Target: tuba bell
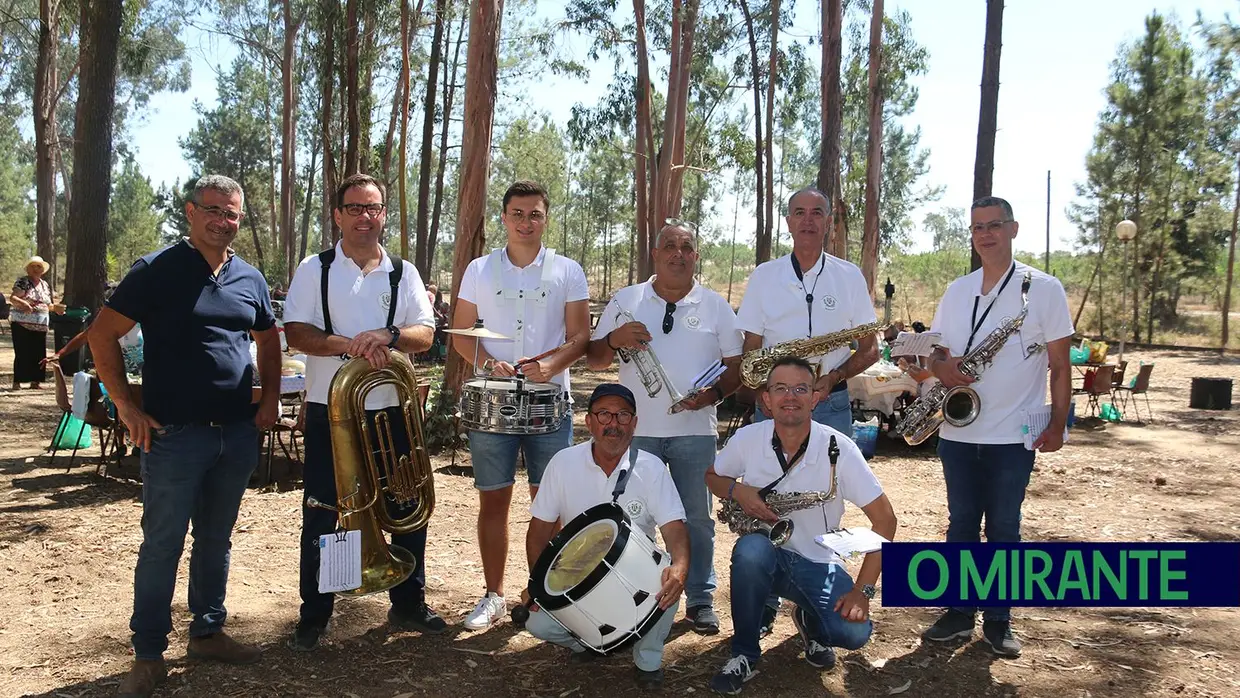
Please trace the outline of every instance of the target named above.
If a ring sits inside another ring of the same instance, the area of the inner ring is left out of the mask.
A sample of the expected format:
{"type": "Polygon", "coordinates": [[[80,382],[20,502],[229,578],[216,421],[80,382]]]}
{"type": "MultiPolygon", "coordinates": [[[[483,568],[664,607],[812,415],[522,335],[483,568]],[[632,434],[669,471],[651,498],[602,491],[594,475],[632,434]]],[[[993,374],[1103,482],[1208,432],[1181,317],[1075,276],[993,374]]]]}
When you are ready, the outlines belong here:
{"type": "Polygon", "coordinates": [[[422,410],[414,367],[405,354],[391,351],[387,367],[375,370],[365,358],[350,358],[334,375],[329,389],[328,408],[337,496],[335,507],[308,496],[306,506],[338,511],[340,530],[361,532],[362,584],[357,589],[337,593],[347,596],[361,596],[385,591],[407,580],[419,564],[412,554],[400,546],[388,545],[382,533],[405,534],[427,527],[435,505],[433,473],[425,447],[422,410]],[[386,385],[394,385],[411,449],[409,454],[395,453],[390,414],[378,412],[373,435],[366,420],[365,400],[371,391],[386,385]],[[388,497],[406,514],[394,518],[387,508],[388,497]]]}

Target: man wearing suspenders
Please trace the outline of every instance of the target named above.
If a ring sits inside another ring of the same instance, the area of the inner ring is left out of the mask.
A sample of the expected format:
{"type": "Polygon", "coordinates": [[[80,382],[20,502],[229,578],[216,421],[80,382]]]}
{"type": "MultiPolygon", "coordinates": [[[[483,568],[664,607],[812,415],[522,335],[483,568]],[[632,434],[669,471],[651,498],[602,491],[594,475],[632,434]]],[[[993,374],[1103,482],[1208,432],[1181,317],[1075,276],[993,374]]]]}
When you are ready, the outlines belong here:
{"type": "MultiPolygon", "coordinates": [[[[377,369],[388,364],[390,349],[410,354],[425,351],[433,342],[434,314],[417,269],[407,261],[390,257],[380,243],[385,220],[384,185],[368,175],[352,175],[343,181],[337,191],[334,217],[343,234],[338,245],[302,261],[290,287],[284,315],[289,346],[307,355],[307,377],[305,429],[304,497],[335,505],[337,496],[327,405],[331,380],[347,356],[365,358],[377,369]]],[[[319,539],[337,528],[337,513],[326,509],[303,506],[303,524],[300,545],[300,619],[290,644],[294,650],[309,651],[316,647],[332,616],[334,595],[318,591],[319,539]]],[[[413,576],[388,592],[392,604],[387,618],[392,629],[437,633],[446,630],[446,623],[425,604],[426,527],[413,533],[392,535],[392,543],[408,550],[418,562],[413,576]]],[[[402,454],[410,451],[409,435],[404,430],[395,388],[383,385],[366,396],[366,418],[373,424],[375,415],[386,410],[395,413],[391,421],[394,446],[402,454]]]]}
{"type": "MultiPolygon", "coordinates": [[[[453,348],[478,369],[499,377],[515,376],[521,360],[547,353],[570,341],[574,343],[541,359],[522,364],[519,371],[531,382],[557,384],[569,392],[568,367],[586,352],[590,331],[587,280],[579,264],[541,245],[548,218],[549,199],[545,189],[535,182],[517,181],[504,193],[501,219],[507,231],[507,245],[471,262],[461,280],[451,327],[459,329],[471,328],[478,319],[489,329],[512,339],[508,342],[453,335],[453,348]]],[[[515,435],[470,431],[469,442],[475,485],[480,494],[478,535],[487,590],[463,625],[469,630],[486,629],[506,614],[503,581],[509,546],[508,521],[518,450],[523,451],[532,501],[535,496],[544,468],[553,455],[572,443],[572,414],[566,416],[557,431],[543,434],[515,435]]]]}

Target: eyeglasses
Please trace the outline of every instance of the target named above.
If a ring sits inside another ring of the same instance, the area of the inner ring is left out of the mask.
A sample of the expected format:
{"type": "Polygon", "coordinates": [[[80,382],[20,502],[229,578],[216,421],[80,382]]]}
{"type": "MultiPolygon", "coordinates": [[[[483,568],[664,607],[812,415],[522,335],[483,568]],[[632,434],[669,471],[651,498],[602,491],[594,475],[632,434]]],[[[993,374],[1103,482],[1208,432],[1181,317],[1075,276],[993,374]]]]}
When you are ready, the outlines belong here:
{"type": "Polygon", "coordinates": [[[200,210],[208,216],[214,219],[223,219],[231,223],[236,223],[242,220],[246,216],[243,212],[226,209],[216,206],[206,206],[194,203],[195,208],[200,210]]]}
{"type": "Polygon", "coordinates": [[[768,392],[775,397],[780,398],[786,395],[791,391],[796,397],[803,397],[809,394],[812,389],[810,385],[804,383],[791,386],[781,383],[768,386],[768,392]]]}
{"type": "Polygon", "coordinates": [[[344,204],[340,207],[349,215],[354,216],[361,216],[363,212],[368,213],[373,217],[376,217],[383,213],[386,205],[377,203],[369,204],[363,204],[353,203],[351,204],[344,204]]]}
{"type": "Polygon", "coordinates": [[[523,222],[527,220],[531,223],[536,225],[545,223],[547,218],[546,214],[540,211],[533,211],[527,214],[520,211],[513,212],[504,214],[504,216],[517,222],[523,222]]]}
{"type": "Polygon", "coordinates": [[[665,315],[662,324],[662,330],[664,334],[668,334],[672,331],[674,324],[673,314],[676,309],[676,303],[667,302],[665,310],[665,315]]]}
{"type": "Polygon", "coordinates": [[[983,232],[997,233],[1001,230],[1005,224],[1013,221],[1010,219],[1004,219],[1006,220],[992,221],[983,225],[975,225],[971,227],[972,234],[979,234],[983,232]]]}
{"type": "Polygon", "coordinates": [[[607,425],[612,423],[613,419],[620,425],[626,425],[630,424],[635,416],[633,412],[627,411],[622,411],[614,413],[606,410],[601,410],[591,413],[601,425],[607,425]]]}
{"type": "Polygon", "coordinates": [[[694,223],[677,218],[665,218],[664,221],[665,226],[671,226],[684,229],[695,234],[697,231],[697,227],[694,223]]]}

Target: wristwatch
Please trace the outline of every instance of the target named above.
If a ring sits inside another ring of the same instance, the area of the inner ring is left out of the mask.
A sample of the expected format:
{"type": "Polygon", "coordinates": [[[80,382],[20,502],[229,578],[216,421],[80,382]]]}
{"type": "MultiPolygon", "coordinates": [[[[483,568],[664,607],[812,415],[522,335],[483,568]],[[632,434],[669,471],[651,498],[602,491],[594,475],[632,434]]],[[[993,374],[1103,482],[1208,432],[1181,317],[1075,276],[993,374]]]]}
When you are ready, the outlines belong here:
{"type": "Polygon", "coordinates": [[[867,598],[871,600],[875,597],[876,593],[876,587],[871,584],[866,584],[861,587],[862,592],[867,598]]]}
{"type": "Polygon", "coordinates": [[[387,346],[392,349],[396,348],[397,343],[400,337],[400,329],[391,325],[386,328],[391,335],[391,340],[387,346]]]}

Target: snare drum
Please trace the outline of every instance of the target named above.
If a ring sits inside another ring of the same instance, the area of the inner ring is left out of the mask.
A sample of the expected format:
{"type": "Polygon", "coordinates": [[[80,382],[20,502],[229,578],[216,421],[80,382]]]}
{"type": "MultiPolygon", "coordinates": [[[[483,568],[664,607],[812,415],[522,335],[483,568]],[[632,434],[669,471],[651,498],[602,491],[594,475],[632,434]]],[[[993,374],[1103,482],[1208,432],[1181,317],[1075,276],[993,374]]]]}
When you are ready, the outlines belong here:
{"type": "Polygon", "coordinates": [[[599,653],[607,653],[631,638],[643,636],[663,615],[656,598],[661,586],[663,569],[671,565],[670,556],[659,550],[648,536],[633,524],[619,505],[608,502],[588,509],[570,522],[549,544],[532,569],[528,588],[532,599],[548,614],[585,646],[599,653]]]}
{"type": "Polygon", "coordinates": [[[555,432],[569,411],[568,398],[562,386],[552,383],[537,383],[511,378],[471,378],[463,383],[460,401],[461,422],[467,429],[492,433],[525,435],[555,432]]]}

